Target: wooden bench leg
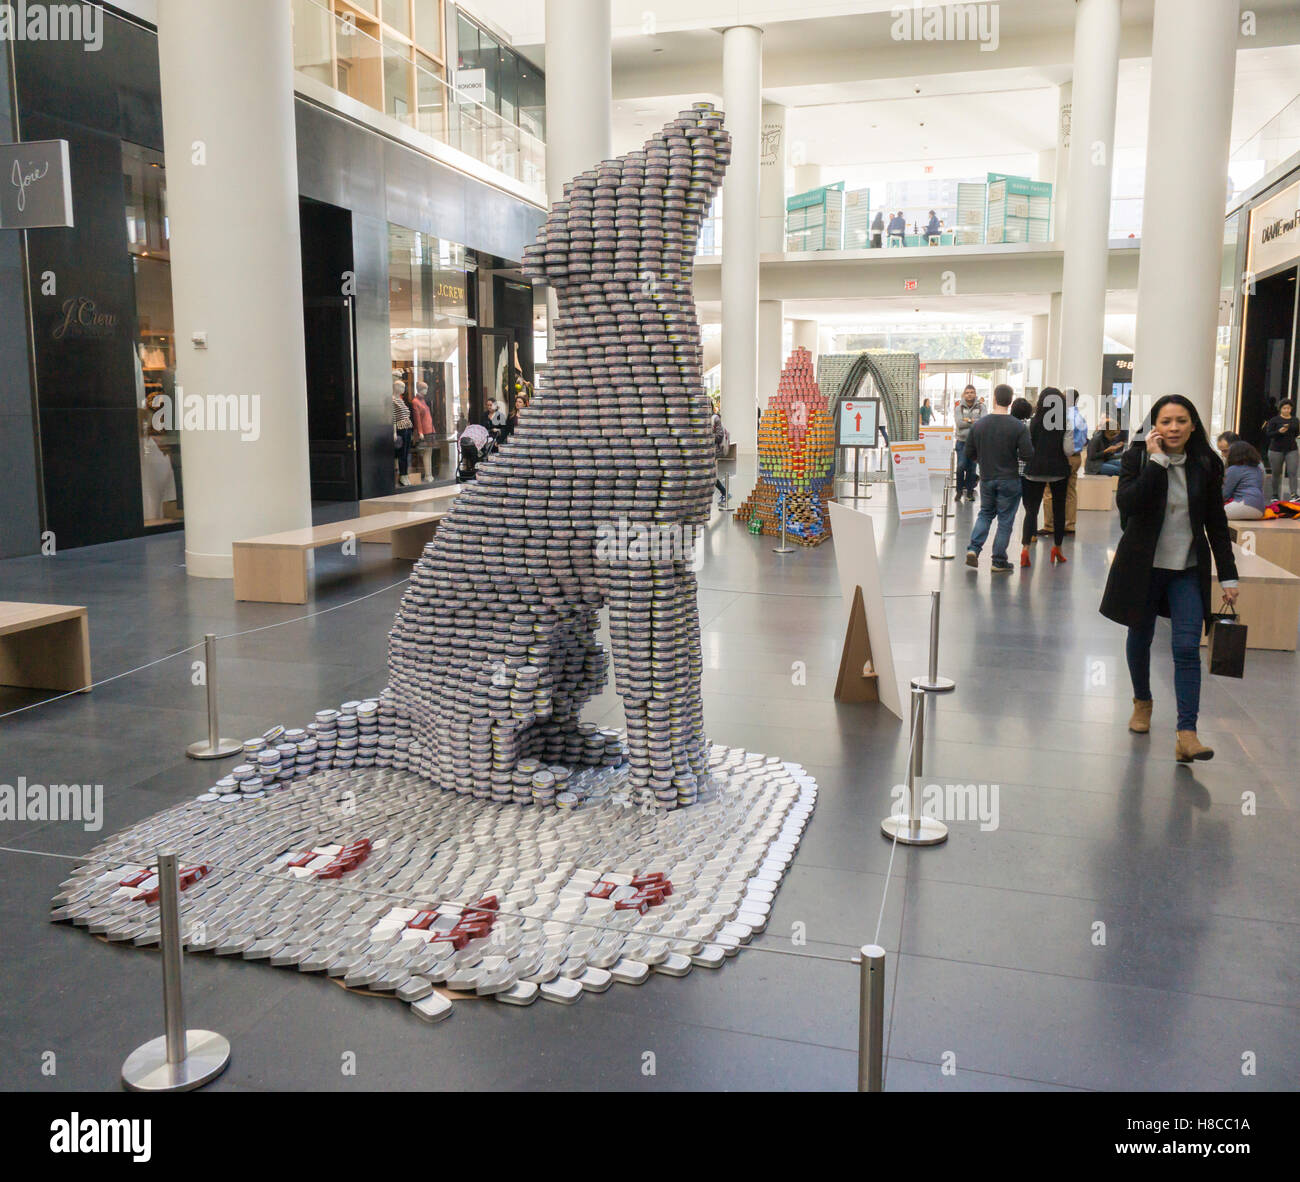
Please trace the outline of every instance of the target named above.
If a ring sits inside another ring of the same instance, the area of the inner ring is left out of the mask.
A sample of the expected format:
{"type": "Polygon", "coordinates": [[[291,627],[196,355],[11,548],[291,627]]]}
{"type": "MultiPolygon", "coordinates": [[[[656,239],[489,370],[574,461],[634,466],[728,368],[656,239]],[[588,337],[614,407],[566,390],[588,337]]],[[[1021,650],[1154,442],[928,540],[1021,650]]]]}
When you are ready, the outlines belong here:
{"type": "Polygon", "coordinates": [[[233,554],[235,599],[239,601],[305,604],[308,598],[308,559],[310,551],[298,548],[248,547],[235,544],[232,549],[233,554]]]}
{"type": "Polygon", "coordinates": [[[17,687],[70,692],[89,690],[92,680],[90,662],[87,618],[80,617],[41,626],[0,638],[0,684],[17,687]]]}
{"type": "Polygon", "coordinates": [[[391,529],[391,552],[394,559],[417,561],[422,557],[425,547],[435,534],[438,522],[425,522],[391,529]]]}

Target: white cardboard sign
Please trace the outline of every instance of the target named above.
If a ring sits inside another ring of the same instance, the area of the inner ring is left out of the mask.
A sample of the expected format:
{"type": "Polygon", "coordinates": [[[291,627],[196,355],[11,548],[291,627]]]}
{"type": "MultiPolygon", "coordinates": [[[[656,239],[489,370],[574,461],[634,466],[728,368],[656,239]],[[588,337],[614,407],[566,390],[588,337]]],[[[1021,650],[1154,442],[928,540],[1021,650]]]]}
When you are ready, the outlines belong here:
{"type": "Polygon", "coordinates": [[[897,718],[902,719],[902,698],[893,659],[872,519],[867,513],[832,501],[829,505],[836,560],[842,595],[842,632],[846,634],[856,587],[862,589],[874,668],[877,674],[879,699],[897,718]]]}

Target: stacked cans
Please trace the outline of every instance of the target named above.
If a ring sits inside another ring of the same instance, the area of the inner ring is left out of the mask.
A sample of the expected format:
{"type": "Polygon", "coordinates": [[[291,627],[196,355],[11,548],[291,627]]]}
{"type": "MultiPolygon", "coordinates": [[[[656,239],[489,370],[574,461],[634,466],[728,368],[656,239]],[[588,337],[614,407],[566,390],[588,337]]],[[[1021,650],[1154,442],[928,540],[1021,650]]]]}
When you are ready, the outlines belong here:
{"type": "Polygon", "coordinates": [[[628,765],[629,779],[666,809],[690,802],[706,767],[693,533],[707,522],[714,471],[711,410],[702,388],[702,357],[692,289],[694,251],[701,222],[720,184],[732,148],[718,109],[700,102],[671,122],[638,150],[600,164],[570,181],[525,258],[526,272],[556,289],[559,311],[546,382],[509,441],[460,496],[415,569],[389,640],[389,687],[398,722],[410,727],[407,765],[445,789],[495,800],[571,807],[582,800],[573,781],[553,770],[628,765]],[[611,656],[628,723],[626,755],[620,737],[579,722],[582,709],[605,685],[611,656]],[[610,611],[611,653],[595,641],[602,605],[610,611]]]}
{"type": "Polygon", "coordinates": [[[805,545],[817,545],[829,538],[831,529],[827,506],[833,492],[835,433],[827,401],[815,381],[811,354],[801,346],[792,352],[779,380],[778,390],[761,417],[758,439],[759,480],[751,496],[736,510],[735,519],[752,524],[750,531],[771,535],[781,534],[783,514],[788,536],[805,545]],[[762,526],[757,532],[752,527],[756,519],[762,526]]]}

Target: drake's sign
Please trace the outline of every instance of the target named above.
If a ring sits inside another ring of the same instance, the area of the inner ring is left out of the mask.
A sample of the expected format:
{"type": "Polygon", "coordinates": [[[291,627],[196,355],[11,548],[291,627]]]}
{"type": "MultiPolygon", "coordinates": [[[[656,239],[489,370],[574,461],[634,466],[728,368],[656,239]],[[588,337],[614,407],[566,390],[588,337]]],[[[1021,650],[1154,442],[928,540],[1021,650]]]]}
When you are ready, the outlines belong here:
{"type": "Polygon", "coordinates": [[[74,225],[68,143],[65,139],[0,145],[0,229],[68,228],[74,225]]]}

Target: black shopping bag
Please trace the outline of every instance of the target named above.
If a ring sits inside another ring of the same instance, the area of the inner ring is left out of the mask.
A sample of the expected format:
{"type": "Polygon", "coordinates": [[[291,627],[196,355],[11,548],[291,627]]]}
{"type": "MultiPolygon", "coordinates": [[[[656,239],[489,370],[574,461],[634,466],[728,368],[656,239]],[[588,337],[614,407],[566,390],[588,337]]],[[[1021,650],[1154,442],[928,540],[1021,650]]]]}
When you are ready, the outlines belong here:
{"type": "Polygon", "coordinates": [[[1225,603],[1219,612],[1212,614],[1208,643],[1209,670],[1210,674],[1238,678],[1243,678],[1247,644],[1247,628],[1234,609],[1225,603]]]}

